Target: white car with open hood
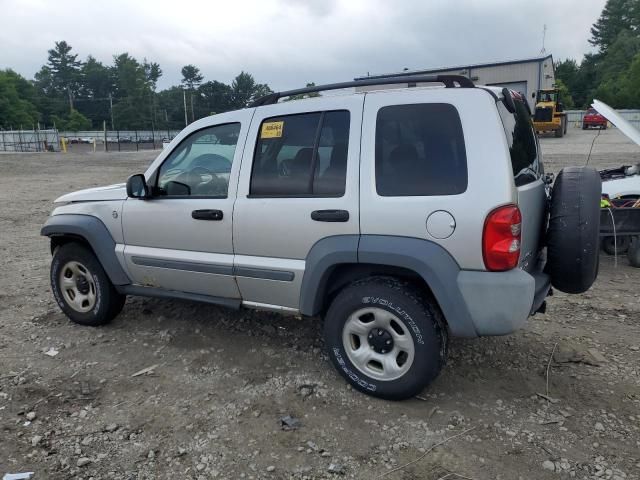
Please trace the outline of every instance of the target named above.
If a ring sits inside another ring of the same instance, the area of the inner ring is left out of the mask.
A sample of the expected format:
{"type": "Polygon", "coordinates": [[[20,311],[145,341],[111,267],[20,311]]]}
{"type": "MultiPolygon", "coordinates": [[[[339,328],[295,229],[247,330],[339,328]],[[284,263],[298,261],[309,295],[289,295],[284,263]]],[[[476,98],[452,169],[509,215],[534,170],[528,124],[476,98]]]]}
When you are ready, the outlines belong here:
{"type": "MultiPolygon", "coordinates": [[[[602,193],[608,195],[611,199],[622,198],[631,198],[640,197],[640,164],[634,164],[601,171],[602,182],[602,193]]],[[[608,120],[614,125],[626,136],[635,143],[640,146],[640,131],[611,107],[604,103],[598,100],[594,100],[592,106],[608,120]]]]}

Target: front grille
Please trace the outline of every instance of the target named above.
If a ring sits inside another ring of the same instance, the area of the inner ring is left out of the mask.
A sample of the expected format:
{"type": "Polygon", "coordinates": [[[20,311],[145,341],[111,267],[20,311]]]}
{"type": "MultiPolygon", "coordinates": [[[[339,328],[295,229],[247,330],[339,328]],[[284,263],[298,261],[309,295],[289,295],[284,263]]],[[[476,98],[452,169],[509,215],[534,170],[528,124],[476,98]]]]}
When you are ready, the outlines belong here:
{"type": "Polygon", "coordinates": [[[539,107],[535,109],[534,121],[540,122],[551,122],[553,117],[553,109],[550,107],[539,107]]]}

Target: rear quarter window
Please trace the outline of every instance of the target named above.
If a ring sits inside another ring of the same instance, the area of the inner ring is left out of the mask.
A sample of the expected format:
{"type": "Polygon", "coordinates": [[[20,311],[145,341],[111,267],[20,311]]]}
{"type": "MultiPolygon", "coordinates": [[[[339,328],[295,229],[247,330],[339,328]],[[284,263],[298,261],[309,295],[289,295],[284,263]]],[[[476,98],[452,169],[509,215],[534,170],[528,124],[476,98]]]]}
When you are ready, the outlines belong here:
{"type": "Polygon", "coordinates": [[[530,115],[527,108],[521,100],[513,99],[517,110],[513,114],[508,111],[501,101],[497,103],[500,116],[502,120],[510,155],[515,184],[517,186],[521,186],[536,180],[543,174],[543,168],[539,158],[539,146],[530,115]]]}
{"type": "Polygon", "coordinates": [[[377,114],[375,160],[377,193],[382,196],[422,196],[453,195],[462,193],[467,189],[468,178],[466,152],[462,127],[459,115],[455,107],[449,104],[431,103],[386,106],[380,109],[377,114]]]}

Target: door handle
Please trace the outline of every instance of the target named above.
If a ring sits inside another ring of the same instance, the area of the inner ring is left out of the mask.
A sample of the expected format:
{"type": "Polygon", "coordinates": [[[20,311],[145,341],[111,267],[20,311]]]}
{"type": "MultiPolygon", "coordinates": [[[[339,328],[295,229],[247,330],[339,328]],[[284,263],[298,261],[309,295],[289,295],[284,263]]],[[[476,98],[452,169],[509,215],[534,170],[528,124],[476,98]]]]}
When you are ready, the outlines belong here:
{"type": "Polygon", "coordinates": [[[196,210],[192,211],[191,215],[193,219],[200,220],[219,221],[223,219],[223,213],[221,210],[211,209],[202,209],[200,210],[196,210]]]}
{"type": "Polygon", "coordinates": [[[338,210],[328,209],[326,210],[316,210],[311,213],[311,219],[315,221],[330,222],[347,222],[349,219],[349,212],[345,210],[338,210]]]}

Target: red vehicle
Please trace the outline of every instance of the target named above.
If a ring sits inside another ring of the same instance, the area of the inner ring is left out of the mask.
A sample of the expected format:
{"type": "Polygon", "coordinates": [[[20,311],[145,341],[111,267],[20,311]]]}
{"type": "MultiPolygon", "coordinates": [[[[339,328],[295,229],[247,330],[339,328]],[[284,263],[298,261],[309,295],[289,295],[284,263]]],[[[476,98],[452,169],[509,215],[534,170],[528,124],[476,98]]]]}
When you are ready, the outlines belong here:
{"type": "Polygon", "coordinates": [[[584,115],[582,129],[584,130],[595,127],[603,129],[607,129],[607,119],[596,111],[595,109],[589,108],[584,115]]]}

